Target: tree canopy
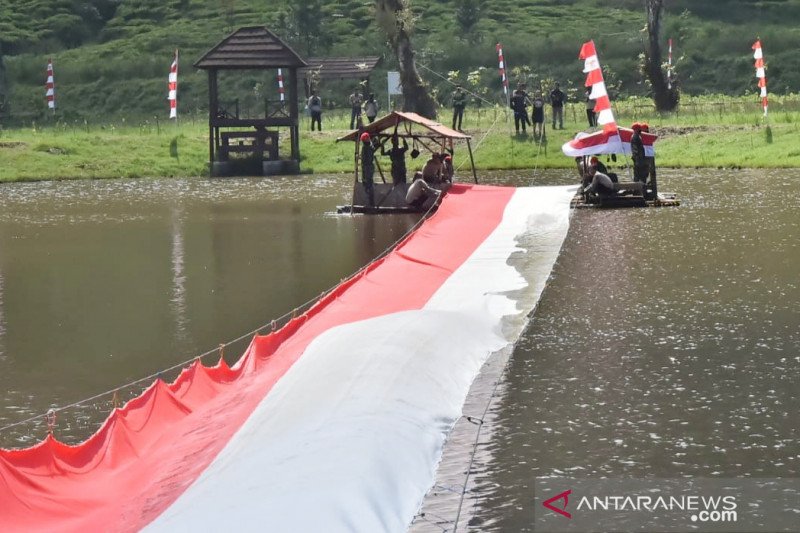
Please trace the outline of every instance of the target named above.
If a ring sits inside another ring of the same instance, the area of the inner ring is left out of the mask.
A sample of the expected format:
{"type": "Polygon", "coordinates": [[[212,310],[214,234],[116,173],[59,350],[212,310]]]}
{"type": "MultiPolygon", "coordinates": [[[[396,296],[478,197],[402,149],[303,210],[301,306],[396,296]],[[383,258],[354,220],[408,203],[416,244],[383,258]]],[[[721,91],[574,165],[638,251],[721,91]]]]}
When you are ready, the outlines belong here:
{"type": "MultiPolygon", "coordinates": [[[[330,56],[384,55],[383,69],[398,70],[398,56],[387,47],[387,34],[376,22],[375,3],[358,0],[273,0],[266,9],[262,0],[17,0],[0,2],[0,46],[13,112],[30,112],[41,108],[44,66],[51,55],[56,63],[56,81],[63,110],[151,114],[162,108],[164,78],[174,48],[182,49],[181,105],[201,106],[205,99],[205,81],[185,65],[239,26],[263,24],[288,41],[301,55],[330,56]]],[[[646,18],[643,0],[414,0],[408,15],[414,26],[413,43],[417,63],[438,72],[482,73],[468,83],[493,95],[500,89],[494,44],[501,41],[509,68],[527,66],[531,84],[552,79],[578,88],[583,81],[576,55],[583,41],[594,38],[604,66],[617,81],[619,95],[651,96],[652,87],[644,81],[638,58],[647,48],[646,18]]],[[[800,15],[800,0],[729,0],[721,11],[718,0],[666,0],[660,35],[662,50],[668,38],[675,40],[675,66],[681,91],[691,94],[722,93],[741,95],[755,92],[750,45],[759,36],[764,44],[771,94],[800,91],[800,57],[794,52],[800,31],[794,22],[800,15]]],[[[441,79],[422,69],[421,76],[439,96],[452,92],[441,79]]],[[[383,76],[375,75],[376,90],[382,90],[383,76]]],[[[251,93],[255,82],[244,81],[242,87],[251,93]]],[[[325,101],[336,101],[339,96],[330,94],[325,101]]]]}

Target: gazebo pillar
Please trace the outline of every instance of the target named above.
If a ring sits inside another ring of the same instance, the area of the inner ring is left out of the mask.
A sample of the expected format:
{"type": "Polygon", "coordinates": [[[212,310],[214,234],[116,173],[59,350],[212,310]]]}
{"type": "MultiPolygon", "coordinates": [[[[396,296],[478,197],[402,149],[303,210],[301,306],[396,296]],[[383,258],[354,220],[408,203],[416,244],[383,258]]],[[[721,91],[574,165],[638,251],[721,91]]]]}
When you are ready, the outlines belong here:
{"type": "Polygon", "coordinates": [[[215,161],[216,143],[216,133],[215,120],[218,115],[218,82],[217,69],[208,69],[209,113],[209,158],[210,168],[212,168],[215,161]]]}
{"type": "Polygon", "coordinates": [[[292,67],[289,71],[290,82],[289,87],[289,99],[294,104],[290,106],[290,117],[292,125],[290,126],[291,138],[291,159],[299,162],[300,157],[299,146],[299,115],[297,102],[298,100],[298,83],[297,68],[292,67]]]}

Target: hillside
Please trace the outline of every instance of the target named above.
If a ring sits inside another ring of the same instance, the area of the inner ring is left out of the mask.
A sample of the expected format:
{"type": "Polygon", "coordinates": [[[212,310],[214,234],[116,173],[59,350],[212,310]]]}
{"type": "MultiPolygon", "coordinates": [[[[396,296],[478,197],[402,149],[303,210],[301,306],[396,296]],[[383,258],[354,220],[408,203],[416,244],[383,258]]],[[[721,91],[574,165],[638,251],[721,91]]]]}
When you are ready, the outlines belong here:
{"type": "MultiPolygon", "coordinates": [[[[190,67],[192,62],[237,26],[264,24],[291,43],[301,55],[384,55],[383,71],[394,64],[374,23],[370,0],[311,0],[299,6],[289,0],[273,0],[268,8],[259,0],[14,0],[0,4],[0,50],[5,67],[6,107],[0,119],[4,125],[47,119],[43,95],[44,69],[49,56],[55,63],[59,119],[68,122],[151,119],[166,112],[166,77],[174,49],[181,50],[180,98],[182,116],[203,112],[206,104],[206,76],[190,67]]],[[[512,83],[523,77],[532,83],[557,79],[574,91],[583,81],[576,55],[582,41],[594,37],[608,71],[606,77],[618,96],[648,94],[638,71],[638,56],[642,49],[644,14],[641,0],[412,0],[416,21],[415,43],[420,61],[442,74],[458,70],[461,81],[481,67],[485,68],[474,76],[476,92],[484,91],[489,100],[496,100],[499,89],[494,42],[503,42],[512,83]],[[481,6],[477,14],[469,6],[481,6]]],[[[764,42],[771,93],[797,92],[800,87],[800,56],[794,51],[800,32],[794,21],[800,17],[800,0],[667,0],[664,40],[670,35],[676,42],[677,71],[684,92],[691,94],[718,93],[741,95],[756,91],[749,46],[758,35],[764,42]]],[[[275,73],[249,73],[230,81],[240,93],[229,92],[254,104],[271,94],[275,73]]],[[[333,83],[322,88],[326,102],[342,103],[349,88],[333,83]]],[[[426,70],[422,73],[441,94],[450,93],[446,84],[426,70]]],[[[385,76],[378,72],[373,78],[377,91],[385,87],[385,76]]]]}

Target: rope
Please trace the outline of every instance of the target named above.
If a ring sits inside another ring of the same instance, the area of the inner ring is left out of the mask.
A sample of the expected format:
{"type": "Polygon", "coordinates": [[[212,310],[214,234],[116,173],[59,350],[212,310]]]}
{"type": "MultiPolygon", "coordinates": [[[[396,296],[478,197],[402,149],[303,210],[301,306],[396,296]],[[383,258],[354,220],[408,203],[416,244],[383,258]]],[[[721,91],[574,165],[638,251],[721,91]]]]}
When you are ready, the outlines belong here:
{"type": "MultiPolygon", "coordinates": [[[[431,69],[425,65],[418,62],[417,65],[421,67],[435,75],[453,86],[460,85],[447,78],[441,74],[431,69]]],[[[462,86],[465,92],[482,101],[492,106],[496,105],[496,102],[491,102],[487,100],[479,95],[472,92],[466,89],[462,86]]]]}
{"type": "MultiPolygon", "coordinates": [[[[453,86],[460,85],[447,78],[441,74],[422,63],[418,62],[417,65],[445,81],[453,86]]],[[[480,146],[491,132],[499,119],[499,116],[497,116],[486,132],[473,149],[473,153],[477,151],[480,146]]],[[[462,89],[468,94],[491,106],[495,106],[497,102],[492,102],[482,97],[481,96],[466,89],[462,85],[462,89]]],[[[466,162],[464,159],[455,169],[456,172],[461,169],[466,162]]],[[[503,114],[507,116],[507,113],[503,114]]]]}
{"type": "MultiPolygon", "coordinates": [[[[488,129],[481,138],[473,150],[473,153],[477,151],[481,145],[491,132],[499,120],[500,116],[498,115],[488,129]]],[[[466,160],[462,160],[462,161],[455,169],[455,171],[459,171],[466,162],[466,160]]]]}
{"type": "MultiPolygon", "coordinates": [[[[465,476],[463,488],[460,497],[456,516],[453,522],[453,533],[457,531],[459,521],[464,501],[466,495],[469,478],[471,473],[477,451],[478,443],[487,413],[494,400],[497,390],[510,361],[510,354],[508,360],[504,366],[503,370],[499,375],[492,390],[491,395],[482,414],[478,427],[470,456],[470,461],[465,476]]],[[[467,417],[468,421],[472,423],[471,417],[467,417]]]]}
{"type": "MultiPolygon", "coordinates": [[[[515,351],[518,343],[530,323],[530,321],[523,329],[518,338],[510,349],[511,351],[500,372],[495,383],[482,415],[480,418],[463,415],[468,422],[478,424],[478,429],[474,440],[469,465],[466,471],[456,516],[453,522],[453,533],[457,533],[458,524],[467,490],[467,486],[474,462],[482,429],[485,423],[487,414],[497,394],[497,390],[507,371],[512,359],[513,352],[515,351]]],[[[539,302],[538,301],[528,316],[532,317],[538,309],[539,302]]],[[[550,284],[550,277],[545,282],[544,292],[550,284]]]]}
{"type": "MultiPolygon", "coordinates": [[[[324,290],[319,294],[294,309],[267,323],[232,340],[220,344],[216,347],[174,365],[133,381],[87,398],[66,405],[50,408],[46,415],[48,421],[58,413],[70,409],[89,403],[109,395],[114,395],[117,399],[119,392],[145,382],[153,381],[164,373],[184,367],[195,360],[199,360],[216,352],[222,355],[225,347],[229,346],[257,334],[262,330],[268,328],[275,332],[277,322],[287,319],[297,317],[298,310],[307,308],[319,301],[341,284],[365,273],[375,263],[387,255],[399,244],[420,227],[438,205],[437,200],[410,229],[373,259],[349,277],[343,278],[339,284],[324,290]]],[[[10,429],[39,420],[42,415],[40,414],[0,427],[0,434],[10,429]]]]}

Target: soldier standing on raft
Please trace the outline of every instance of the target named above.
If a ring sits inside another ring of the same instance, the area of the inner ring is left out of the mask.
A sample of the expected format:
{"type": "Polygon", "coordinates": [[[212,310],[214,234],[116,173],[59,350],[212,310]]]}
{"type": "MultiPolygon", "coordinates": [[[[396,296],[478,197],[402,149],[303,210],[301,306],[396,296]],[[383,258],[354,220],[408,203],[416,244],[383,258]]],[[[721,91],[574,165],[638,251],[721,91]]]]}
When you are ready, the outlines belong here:
{"type": "Polygon", "coordinates": [[[361,150],[361,161],[362,181],[367,197],[369,207],[374,207],[374,185],[373,181],[374,171],[374,156],[375,148],[371,141],[369,133],[365,132],[359,137],[362,143],[361,150]]]}
{"type": "Polygon", "coordinates": [[[406,183],[406,177],[407,171],[406,167],[405,154],[408,150],[408,145],[405,138],[403,140],[403,147],[399,146],[398,136],[394,135],[391,139],[392,146],[387,153],[382,144],[381,146],[381,154],[384,156],[389,155],[391,162],[391,173],[394,185],[402,183],[406,183]]]}
{"type": "Polygon", "coordinates": [[[631,127],[633,131],[630,143],[631,149],[631,157],[633,164],[633,178],[635,182],[646,183],[649,172],[649,166],[646,157],[643,142],[641,137],[642,125],[639,123],[634,123],[631,127]]]}

